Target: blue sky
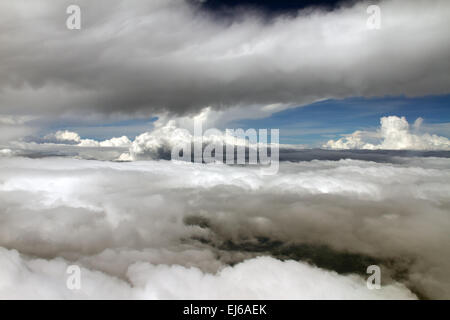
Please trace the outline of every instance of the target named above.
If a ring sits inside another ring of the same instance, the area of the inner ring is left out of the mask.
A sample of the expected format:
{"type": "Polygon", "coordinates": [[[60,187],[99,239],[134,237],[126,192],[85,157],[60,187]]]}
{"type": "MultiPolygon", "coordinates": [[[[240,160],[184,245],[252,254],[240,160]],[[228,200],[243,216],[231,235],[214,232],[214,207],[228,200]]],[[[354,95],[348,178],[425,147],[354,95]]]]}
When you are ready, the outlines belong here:
{"type": "MultiPolygon", "coordinates": [[[[424,119],[424,131],[448,137],[450,136],[450,95],[408,98],[403,96],[368,98],[357,97],[338,100],[334,99],[326,100],[300,107],[290,109],[275,113],[269,117],[261,119],[242,119],[225,124],[227,128],[241,128],[245,129],[252,128],[280,128],[280,142],[287,144],[305,144],[313,147],[318,146],[330,139],[337,139],[343,134],[351,133],[357,130],[376,130],[381,117],[390,115],[405,116],[411,125],[419,116],[424,119]]],[[[153,128],[152,124],[157,118],[135,119],[104,124],[92,123],[88,125],[83,124],[59,122],[53,126],[47,128],[48,132],[65,129],[77,132],[84,138],[90,138],[98,140],[108,139],[112,137],[125,135],[132,139],[136,136],[153,128]]]]}
{"type": "Polygon", "coordinates": [[[276,113],[266,119],[248,120],[242,120],[232,123],[230,127],[253,128],[280,128],[280,142],[290,144],[305,144],[316,146],[327,140],[338,137],[342,134],[347,134],[359,130],[375,130],[379,125],[379,121],[381,117],[390,115],[405,116],[408,122],[412,123],[419,117],[424,118],[424,125],[429,132],[439,134],[448,137],[450,120],[450,94],[441,96],[431,96],[411,98],[403,97],[364,98],[358,97],[339,100],[334,99],[322,101],[305,106],[286,110],[276,113]]]}

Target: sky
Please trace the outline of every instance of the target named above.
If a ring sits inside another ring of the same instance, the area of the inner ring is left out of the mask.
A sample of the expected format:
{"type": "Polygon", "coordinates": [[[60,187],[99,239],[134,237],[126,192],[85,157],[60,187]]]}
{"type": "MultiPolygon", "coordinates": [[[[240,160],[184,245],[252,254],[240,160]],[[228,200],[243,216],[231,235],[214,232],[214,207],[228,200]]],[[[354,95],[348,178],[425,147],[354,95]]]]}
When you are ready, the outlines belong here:
{"type": "Polygon", "coordinates": [[[447,1],[377,1],[381,12],[380,29],[367,28],[369,1],[187,1],[181,0],[155,1],[109,1],[106,7],[102,1],[79,1],[82,22],[80,30],[70,30],[65,26],[67,1],[55,2],[40,0],[30,3],[21,0],[1,2],[0,51],[1,66],[0,95],[1,142],[5,147],[12,141],[33,141],[62,130],[74,131],[84,139],[103,140],[126,135],[130,140],[173,119],[180,126],[199,115],[207,116],[208,126],[219,128],[280,128],[281,143],[321,147],[328,141],[359,130],[378,130],[381,118],[389,116],[405,117],[411,126],[418,117],[422,118],[423,132],[448,138],[448,97],[450,85],[450,46],[447,35],[450,7],[447,1]]]}
{"type": "Polygon", "coordinates": [[[450,131],[450,95],[428,96],[418,98],[396,97],[369,98],[357,97],[339,100],[325,100],[301,107],[290,109],[273,114],[267,118],[255,120],[241,120],[229,125],[233,127],[254,128],[264,128],[269,127],[280,128],[280,142],[288,144],[305,144],[317,147],[331,138],[339,137],[343,134],[349,134],[357,130],[374,130],[379,126],[381,117],[393,115],[404,116],[411,124],[418,118],[423,118],[428,132],[449,137],[450,131]]]}
{"type": "MultiPolygon", "coordinates": [[[[313,147],[319,147],[331,138],[335,138],[359,130],[374,130],[379,126],[381,117],[392,115],[405,116],[408,121],[412,123],[418,118],[424,118],[423,125],[428,132],[446,137],[450,136],[450,95],[439,95],[437,96],[426,96],[418,98],[409,98],[404,96],[373,98],[356,97],[338,100],[330,99],[299,107],[295,107],[271,114],[270,116],[259,119],[239,119],[226,122],[220,124],[220,129],[231,128],[242,128],[246,130],[250,128],[280,128],[280,143],[287,144],[303,144],[313,147]]],[[[40,134],[43,135],[60,130],[67,130],[77,132],[84,138],[99,140],[105,140],[116,136],[125,135],[132,140],[141,133],[152,129],[154,122],[159,118],[155,117],[148,119],[133,119],[109,122],[101,125],[93,124],[87,125],[82,122],[58,122],[44,128],[40,134]]]]}
{"type": "Polygon", "coordinates": [[[0,215],[2,219],[0,226],[0,298],[21,298],[41,299],[325,299],[446,299],[450,296],[449,259],[449,159],[444,157],[405,157],[402,161],[378,162],[358,160],[283,162],[277,175],[261,175],[256,167],[173,163],[169,161],[150,161],[118,162],[74,159],[69,157],[13,157],[0,160],[0,215]],[[80,265],[82,277],[81,290],[67,290],[65,272],[69,265],[80,265]],[[374,264],[382,268],[382,290],[368,290],[366,267],[374,264]]]}

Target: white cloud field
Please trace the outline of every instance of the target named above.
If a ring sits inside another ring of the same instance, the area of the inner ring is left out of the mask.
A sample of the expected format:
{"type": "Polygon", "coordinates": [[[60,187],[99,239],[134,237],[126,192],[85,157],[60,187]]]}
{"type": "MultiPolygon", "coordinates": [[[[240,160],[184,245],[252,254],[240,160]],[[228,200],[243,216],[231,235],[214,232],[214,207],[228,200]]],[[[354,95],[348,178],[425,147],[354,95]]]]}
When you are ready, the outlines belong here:
{"type": "Polygon", "coordinates": [[[0,298],[102,298],[135,299],[228,298],[378,299],[448,298],[450,294],[449,271],[449,226],[450,159],[442,158],[404,158],[396,164],[354,160],[296,162],[282,162],[278,175],[264,176],[256,168],[164,161],[115,162],[52,157],[36,159],[8,156],[0,159],[0,258],[2,267],[0,273],[0,298]],[[364,263],[374,260],[382,267],[382,290],[367,290],[364,263]],[[74,263],[82,268],[82,288],[77,291],[67,290],[65,269],[74,263]],[[347,271],[320,261],[323,248],[338,262],[351,254],[360,259],[347,271]],[[299,255],[295,251],[300,248],[312,250],[313,254],[299,255]]]}

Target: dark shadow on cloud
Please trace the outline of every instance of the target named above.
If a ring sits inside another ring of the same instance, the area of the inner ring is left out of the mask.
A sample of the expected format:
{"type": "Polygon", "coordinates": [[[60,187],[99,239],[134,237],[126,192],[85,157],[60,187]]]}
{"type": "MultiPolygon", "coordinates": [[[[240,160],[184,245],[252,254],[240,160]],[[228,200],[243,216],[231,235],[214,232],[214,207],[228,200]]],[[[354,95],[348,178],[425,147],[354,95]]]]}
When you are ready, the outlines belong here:
{"type": "MultiPolygon", "coordinates": [[[[212,240],[205,238],[194,236],[191,239],[204,245],[211,246],[216,249],[219,256],[233,252],[237,257],[239,252],[249,254],[256,257],[268,255],[283,261],[290,260],[305,262],[323,269],[334,271],[340,274],[357,274],[363,276],[367,276],[367,267],[371,265],[376,265],[381,266],[383,276],[382,283],[383,286],[393,281],[407,281],[408,267],[413,261],[409,258],[399,257],[381,258],[365,254],[333,249],[333,248],[327,245],[319,243],[298,243],[286,242],[264,236],[250,237],[243,237],[239,239],[231,239],[221,238],[220,232],[215,234],[213,229],[220,229],[220,226],[216,226],[208,219],[200,215],[193,215],[184,217],[184,223],[188,226],[196,226],[203,229],[211,230],[216,238],[212,240]]],[[[427,299],[427,297],[416,288],[410,287],[411,291],[415,293],[420,299],[427,299]]],[[[236,260],[228,263],[232,266],[242,261],[236,260]]]]}

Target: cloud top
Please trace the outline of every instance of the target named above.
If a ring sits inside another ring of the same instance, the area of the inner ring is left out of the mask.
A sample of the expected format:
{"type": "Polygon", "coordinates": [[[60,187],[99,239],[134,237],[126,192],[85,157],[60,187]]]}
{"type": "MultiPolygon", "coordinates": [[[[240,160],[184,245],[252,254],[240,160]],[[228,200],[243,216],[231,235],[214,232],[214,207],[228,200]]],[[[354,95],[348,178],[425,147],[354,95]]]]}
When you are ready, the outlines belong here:
{"type": "MultiPolygon", "coordinates": [[[[410,126],[405,117],[389,116],[380,118],[380,127],[377,132],[358,131],[337,140],[330,140],[322,147],[333,149],[364,149],[375,150],[379,149],[392,150],[450,150],[450,141],[448,138],[426,133],[423,134],[411,132],[410,126]],[[380,143],[370,143],[371,140],[378,140],[380,143]]],[[[422,118],[418,118],[414,123],[413,127],[415,131],[419,130],[423,120],[422,118]]]]}
{"type": "MultiPolygon", "coordinates": [[[[386,290],[379,293],[367,293],[368,297],[412,296],[398,282],[425,297],[440,298],[450,297],[448,249],[449,209],[449,160],[444,158],[406,158],[399,164],[352,160],[281,163],[279,173],[273,176],[263,176],[256,168],[161,161],[114,162],[55,158],[34,159],[7,157],[0,160],[0,247],[14,249],[23,255],[19,260],[14,253],[3,253],[3,259],[12,259],[22,265],[28,265],[26,261],[41,258],[43,267],[33,272],[39,276],[57,262],[63,266],[70,263],[107,275],[105,283],[113,285],[110,278],[131,279],[148,293],[146,297],[203,297],[209,294],[218,298],[229,297],[232,287],[236,288],[235,295],[242,297],[261,296],[274,297],[272,285],[277,285],[281,292],[289,292],[298,297],[316,297],[321,293],[313,289],[306,291],[292,283],[304,284],[308,289],[316,281],[324,284],[323,297],[352,297],[364,290],[365,264],[357,266],[358,277],[347,274],[335,274],[332,266],[322,266],[319,270],[303,264],[310,260],[295,249],[295,245],[309,244],[311,252],[320,257],[320,246],[327,246],[337,259],[346,253],[373,257],[383,268],[382,280],[387,287],[390,283],[402,292],[386,290]],[[284,254],[298,262],[282,263],[273,259],[278,258],[277,250],[294,246],[284,254]],[[186,284],[177,291],[161,278],[175,280],[183,278],[186,284]],[[255,273],[239,285],[225,284],[234,276],[246,276],[255,273]],[[282,247],[262,246],[261,239],[269,239],[269,244],[281,243],[282,247]],[[261,281],[263,275],[280,280],[279,284],[261,281]],[[274,258],[254,261],[250,260],[262,255],[274,258]]],[[[21,288],[27,282],[18,282],[15,269],[2,268],[3,294],[7,296],[11,287],[21,288]]],[[[92,285],[104,282],[99,277],[92,285]]],[[[43,286],[52,293],[52,286],[43,286]]],[[[111,296],[100,290],[99,295],[111,296]]]]}

